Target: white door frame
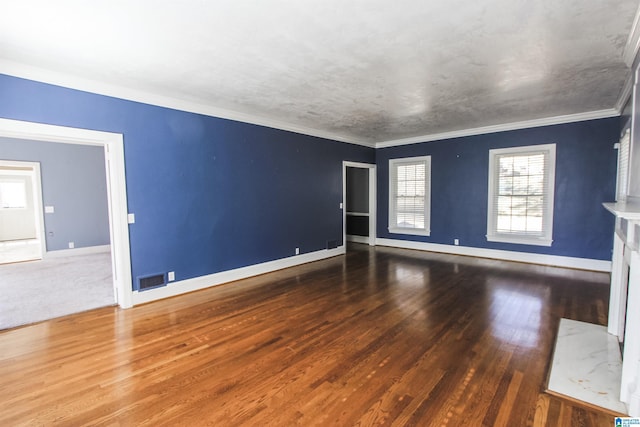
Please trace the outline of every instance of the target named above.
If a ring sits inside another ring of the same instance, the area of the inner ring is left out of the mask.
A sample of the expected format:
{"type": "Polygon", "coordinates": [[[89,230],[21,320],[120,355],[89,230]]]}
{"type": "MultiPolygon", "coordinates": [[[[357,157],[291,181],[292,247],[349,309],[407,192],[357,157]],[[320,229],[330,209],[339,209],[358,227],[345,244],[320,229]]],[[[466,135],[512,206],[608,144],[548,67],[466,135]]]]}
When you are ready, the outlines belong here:
{"type": "Polygon", "coordinates": [[[34,207],[36,214],[35,223],[36,233],[36,237],[40,242],[40,258],[41,260],[46,252],[46,240],[44,222],[42,191],[42,189],[40,162],[6,160],[0,160],[0,167],[21,167],[31,168],[32,170],[30,174],[32,178],[33,199],[34,207]]]}
{"type": "Polygon", "coordinates": [[[73,144],[101,146],[104,148],[106,173],[112,260],[112,270],[116,300],[120,307],[125,308],[132,307],[132,284],[128,225],[127,218],[128,211],[126,189],[123,134],[59,126],[0,118],[0,137],[73,144]]]}
{"type": "Polygon", "coordinates": [[[343,210],[343,243],[346,249],[347,238],[346,229],[346,197],[347,193],[346,174],[348,167],[369,169],[369,231],[368,244],[371,246],[375,246],[376,238],[376,212],[377,208],[376,197],[376,165],[374,164],[347,161],[343,161],[343,210]]]}

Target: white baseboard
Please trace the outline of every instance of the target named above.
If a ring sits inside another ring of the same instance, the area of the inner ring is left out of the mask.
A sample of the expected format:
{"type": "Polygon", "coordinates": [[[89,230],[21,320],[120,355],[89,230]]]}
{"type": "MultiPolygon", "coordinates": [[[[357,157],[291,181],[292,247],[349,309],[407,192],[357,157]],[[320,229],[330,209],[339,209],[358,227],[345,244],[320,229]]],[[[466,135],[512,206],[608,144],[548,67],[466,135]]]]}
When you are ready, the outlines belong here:
{"type": "Polygon", "coordinates": [[[345,253],[345,246],[340,246],[334,249],[327,249],[285,258],[231,270],[179,281],[171,282],[166,286],[144,291],[133,291],[133,305],[137,305],[157,300],[203,289],[222,284],[295,266],[336,256],[341,255],[345,253]]]}
{"type": "Polygon", "coordinates": [[[393,239],[377,238],[376,241],[377,245],[444,253],[519,262],[594,271],[611,272],[611,261],[580,258],[532,253],[459,246],[420,242],[393,239]]]}
{"type": "Polygon", "coordinates": [[[50,258],[65,257],[83,255],[102,253],[108,253],[112,250],[110,245],[101,245],[99,246],[94,246],[78,248],[71,249],[67,249],[51,251],[46,252],[45,258],[50,258]]]}
{"type": "Polygon", "coordinates": [[[369,238],[368,236],[348,235],[346,237],[346,241],[358,243],[369,244],[369,238]]]}

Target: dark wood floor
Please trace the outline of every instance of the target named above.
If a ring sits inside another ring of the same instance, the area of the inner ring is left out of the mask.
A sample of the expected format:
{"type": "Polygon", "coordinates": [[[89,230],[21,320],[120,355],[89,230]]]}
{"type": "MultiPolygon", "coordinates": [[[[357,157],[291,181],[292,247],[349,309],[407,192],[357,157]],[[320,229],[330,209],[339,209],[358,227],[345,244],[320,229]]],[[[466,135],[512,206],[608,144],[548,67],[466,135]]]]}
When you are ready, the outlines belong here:
{"type": "Polygon", "coordinates": [[[608,275],[387,248],[357,247],[346,255],[130,309],[105,308],[0,333],[0,425],[166,425],[347,426],[351,425],[482,426],[612,426],[613,416],[545,394],[544,386],[560,317],[601,324],[607,321],[608,275]]]}

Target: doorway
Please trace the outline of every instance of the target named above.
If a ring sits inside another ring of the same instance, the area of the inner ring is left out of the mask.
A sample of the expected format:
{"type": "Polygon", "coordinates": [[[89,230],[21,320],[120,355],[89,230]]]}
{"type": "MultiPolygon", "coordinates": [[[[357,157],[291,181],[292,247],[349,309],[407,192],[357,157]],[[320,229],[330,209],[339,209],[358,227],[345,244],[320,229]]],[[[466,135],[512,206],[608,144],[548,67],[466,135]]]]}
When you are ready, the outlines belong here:
{"type": "Polygon", "coordinates": [[[343,239],[345,244],[350,241],[374,246],[376,239],[376,168],[374,164],[351,162],[344,161],[343,166],[343,239]]]}
{"type": "Polygon", "coordinates": [[[0,119],[0,136],[9,138],[69,144],[91,145],[103,147],[104,153],[107,184],[107,189],[109,228],[111,247],[113,285],[117,304],[123,308],[131,308],[133,295],[131,273],[126,186],[124,156],[124,144],[122,134],[97,131],[6,119],[0,119]]]}
{"type": "Polygon", "coordinates": [[[42,259],[44,252],[44,231],[42,209],[42,194],[40,172],[40,164],[36,162],[10,161],[0,160],[0,264],[28,261],[42,259]]]}

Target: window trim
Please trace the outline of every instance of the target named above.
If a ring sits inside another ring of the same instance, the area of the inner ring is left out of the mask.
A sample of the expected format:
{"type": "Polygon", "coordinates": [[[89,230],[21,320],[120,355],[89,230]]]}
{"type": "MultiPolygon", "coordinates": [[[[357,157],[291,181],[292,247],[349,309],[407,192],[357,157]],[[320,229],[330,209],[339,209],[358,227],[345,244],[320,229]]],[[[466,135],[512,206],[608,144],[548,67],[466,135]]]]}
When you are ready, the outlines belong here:
{"type": "Polygon", "coordinates": [[[431,155],[423,156],[389,159],[389,199],[388,232],[395,234],[400,234],[426,236],[430,236],[431,189],[431,155]],[[424,228],[411,228],[399,227],[395,224],[396,220],[395,189],[394,184],[396,181],[396,166],[409,163],[416,163],[419,162],[424,162],[425,166],[425,204],[424,219],[425,221],[424,228]]]}
{"type": "Polygon", "coordinates": [[[517,244],[545,246],[551,246],[553,241],[553,222],[556,156],[556,143],[493,149],[489,150],[489,157],[487,213],[487,241],[517,244]],[[498,184],[498,177],[496,169],[498,156],[508,154],[515,155],[528,153],[533,154],[544,153],[548,158],[547,162],[549,166],[544,184],[545,209],[543,213],[543,236],[533,236],[515,232],[511,233],[497,232],[497,213],[494,202],[498,184]]]}

